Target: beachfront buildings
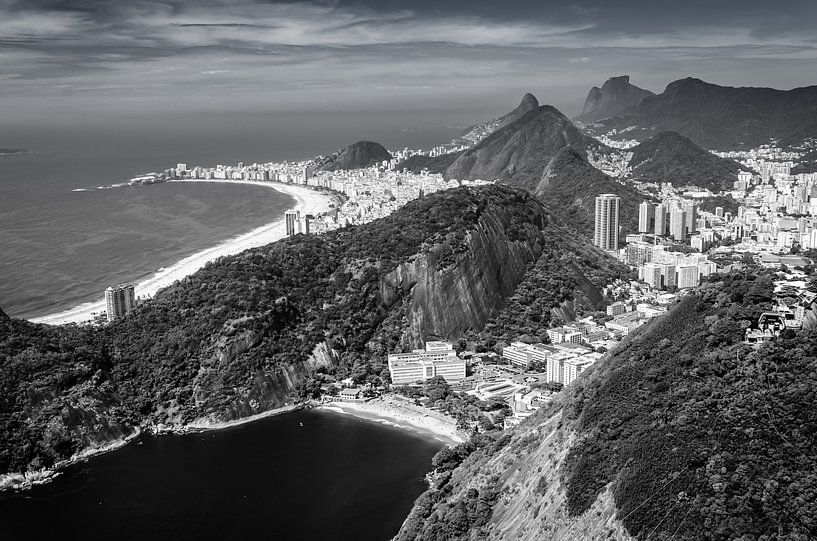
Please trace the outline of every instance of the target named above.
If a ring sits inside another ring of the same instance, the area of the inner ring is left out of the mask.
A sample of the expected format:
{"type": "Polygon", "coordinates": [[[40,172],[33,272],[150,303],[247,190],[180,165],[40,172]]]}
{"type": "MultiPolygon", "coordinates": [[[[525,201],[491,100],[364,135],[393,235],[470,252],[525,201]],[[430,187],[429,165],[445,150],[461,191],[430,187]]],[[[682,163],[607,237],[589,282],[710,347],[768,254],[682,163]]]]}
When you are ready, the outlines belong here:
{"type": "Polygon", "coordinates": [[[427,380],[437,376],[443,377],[449,384],[466,379],[466,362],[459,358],[450,343],[438,341],[426,342],[425,349],[420,349],[407,353],[388,354],[388,365],[392,383],[398,385],[414,383],[427,380]]]}
{"type": "Polygon", "coordinates": [[[300,210],[287,210],[285,213],[285,220],[286,236],[292,236],[301,233],[309,235],[310,234],[311,224],[313,217],[310,215],[306,215],[302,216],[300,210]]]}
{"type": "Polygon", "coordinates": [[[614,194],[599,194],[595,200],[595,217],[594,244],[603,250],[610,251],[614,251],[618,250],[619,240],[619,219],[620,197],[614,194]]]}
{"type": "Polygon", "coordinates": [[[125,315],[136,307],[135,294],[135,289],[133,285],[119,285],[115,287],[108,287],[105,292],[105,297],[108,323],[116,319],[125,315]]]}

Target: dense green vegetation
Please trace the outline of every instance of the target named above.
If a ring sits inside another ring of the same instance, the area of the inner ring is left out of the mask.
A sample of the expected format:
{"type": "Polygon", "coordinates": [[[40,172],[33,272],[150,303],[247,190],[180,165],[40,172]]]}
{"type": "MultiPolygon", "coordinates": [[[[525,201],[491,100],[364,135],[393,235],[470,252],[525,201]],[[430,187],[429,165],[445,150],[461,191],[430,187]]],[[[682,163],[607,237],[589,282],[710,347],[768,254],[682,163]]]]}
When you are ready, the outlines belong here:
{"type": "Polygon", "coordinates": [[[791,169],[791,174],[796,175],[802,173],[813,173],[817,172],[817,150],[812,150],[801,157],[798,161],[797,165],[791,169]]]}
{"type": "Polygon", "coordinates": [[[669,183],[675,186],[696,186],[716,192],[730,188],[741,168],[736,161],[720,158],[699,147],[689,139],[675,132],[662,132],[632,149],[633,155],[630,162],[634,178],[651,182],[669,183]]]}
{"type": "Polygon", "coordinates": [[[565,249],[573,240],[563,237],[548,237],[543,253],[537,261],[531,264],[522,281],[502,312],[495,317],[488,320],[481,333],[474,337],[481,349],[498,349],[520,338],[528,342],[548,342],[546,330],[554,324],[554,310],[564,303],[575,299],[579,301],[576,316],[603,309],[607,303],[600,290],[619,279],[632,279],[632,271],[625,265],[610,258],[591,245],[571,250],[565,249]]]}
{"type": "Polygon", "coordinates": [[[398,164],[396,168],[398,170],[406,169],[413,173],[418,174],[425,170],[431,173],[435,173],[442,174],[459,156],[463,152],[456,152],[454,153],[444,154],[434,157],[422,155],[418,155],[412,156],[398,164]]]}
{"type": "MultiPolygon", "coordinates": [[[[492,538],[510,529],[509,521],[526,520],[526,525],[515,530],[557,535],[593,524],[599,513],[586,514],[605,487],[610,487],[618,519],[636,539],[813,539],[817,533],[817,457],[813,452],[817,435],[817,345],[813,329],[787,330],[777,341],[756,348],[743,343],[744,329],[773,304],[773,273],[752,271],[713,276],[667,314],[626,338],[616,350],[515,430],[440,452],[434,459],[434,483],[419,499],[401,532],[400,539],[433,539],[435,535],[466,539],[492,538]],[[569,516],[582,518],[564,520],[560,513],[552,514],[554,501],[563,492],[569,516]],[[460,520],[462,516],[474,517],[476,523],[463,531],[460,520]],[[520,519],[515,513],[521,508],[533,510],[520,519]],[[559,467],[562,474],[555,481],[552,469],[559,467]],[[558,452],[568,452],[563,463],[557,459],[558,452]]],[[[597,525],[596,533],[613,531],[597,525]]]]}
{"type": "Polygon", "coordinates": [[[422,386],[403,386],[395,389],[397,393],[413,399],[419,404],[442,412],[456,419],[458,428],[465,430],[476,428],[477,432],[492,430],[497,426],[501,429],[503,420],[511,412],[507,402],[501,399],[493,399],[489,401],[483,401],[474,396],[460,393],[454,393],[446,381],[439,376],[426,381],[422,386]]]}
{"type": "Polygon", "coordinates": [[[471,440],[456,447],[443,449],[433,459],[432,486],[415,501],[415,505],[396,539],[400,541],[469,538],[469,532],[476,531],[490,520],[493,507],[500,494],[497,490],[487,486],[469,489],[462,497],[450,500],[454,487],[457,483],[452,478],[455,469],[461,465],[465,469],[472,468],[477,469],[500,451],[510,442],[510,436],[499,431],[493,431],[488,433],[474,436],[471,440]]]}
{"type": "Polygon", "coordinates": [[[618,182],[592,166],[582,154],[571,148],[564,148],[548,163],[535,192],[558,217],[561,221],[574,227],[588,238],[592,239],[594,225],[595,197],[603,193],[613,193],[621,196],[620,211],[621,236],[637,231],[638,219],[638,205],[645,200],[645,196],[629,185],[618,182]]]}
{"type": "MultiPolygon", "coordinates": [[[[429,258],[428,272],[457,272],[457,259],[468,252],[469,233],[486,221],[501,230],[495,242],[524,244],[529,258],[538,256],[544,243],[563,237],[562,250],[584,250],[585,243],[557,224],[530,194],[506,187],[490,186],[478,189],[464,188],[438,193],[413,202],[383,220],[318,236],[298,236],[219,260],[171,286],[121,320],[103,328],[51,327],[6,319],[0,325],[0,472],[47,466],[81,448],[119,437],[141,424],[182,424],[199,419],[227,420],[246,416],[314,395],[324,379],[352,377],[356,382],[387,382],[386,354],[399,348],[407,332],[406,317],[413,283],[396,286],[385,282],[390,272],[422,253],[429,258]],[[319,343],[326,346],[314,362],[306,362],[319,343]]],[[[555,267],[548,272],[573,272],[555,267]]],[[[426,337],[412,337],[414,344],[426,337]]]]}
{"type": "Polygon", "coordinates": [[[714,214],[716,207],[722,207],[725,213],[729,212],[734,216],[736,216],[738,211],[739,205],[738,201],[729,195],[717,195],[702,199],[700,205],[700,210],[712,213],[714,214]]]}
{"type": "Polygon", "coordinates": [[[769,275],[748,273],[713,278],[666,316],[624,343],[608,360],[570,388],[573,403],[564,414],[574,420],[583,437],[571,450],[565,469],[569,512],[575,515],[587,510],[605,484],[612,482],[617,511],[629,532],[639,538],[708,539],[807,539],[817,534],[817,457],[813,452],[817,430],[817,344],[812,331],[787,331],[782,339],[756,350],[742,342],[744,328],[771,304],[773,283],[769,275]]]}

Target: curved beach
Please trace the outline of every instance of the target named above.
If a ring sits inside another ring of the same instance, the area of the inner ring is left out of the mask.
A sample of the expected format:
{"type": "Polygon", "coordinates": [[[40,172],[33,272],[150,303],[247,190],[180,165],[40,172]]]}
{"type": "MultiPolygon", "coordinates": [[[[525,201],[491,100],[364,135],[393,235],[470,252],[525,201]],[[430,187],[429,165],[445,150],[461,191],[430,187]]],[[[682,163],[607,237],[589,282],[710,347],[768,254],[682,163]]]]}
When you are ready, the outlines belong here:
{"type": "Polygon", "coordinates": [[[362,402],[333,402],[322,405],[317,409],[343,414],[351,415],[359,418],[429,435],[449,446],[454,446],[465,441],[457,429],[454,420],[447,421],[414,409],[406,408],[404,402],[389,398],[362,402]]]}
{"type": "MultiPolygon", "coordinates": [[[[194,273],[207,263],[220,257],[236,254],[248,249],[262,246],[281,239],[285,236],[284,220],[282,215],[279,219],[231,239],[211,248],[206,249],[185,258],[135,285],[135,296],[153,296],[160,290],[185,277],[194,273]]],[[[304,186],[260,181],[222,180],[173,180],[179,183],[214,182],[244,184],[251,184],[271,188],[291,196],[297,200],[296,208],[307,214],[320,214],[328,211],[331,198],[328,194],[316,191],[304,186]]],[[[31,322],[57,325],[71,323],[83,323],[91,321],[95,314],[105,310],[105,302],[103,297],[101,300],[86,303],[62,312],[30,319],[31,322]]],[[[100,291],[113,284],[100,285],[100,291]]]]}

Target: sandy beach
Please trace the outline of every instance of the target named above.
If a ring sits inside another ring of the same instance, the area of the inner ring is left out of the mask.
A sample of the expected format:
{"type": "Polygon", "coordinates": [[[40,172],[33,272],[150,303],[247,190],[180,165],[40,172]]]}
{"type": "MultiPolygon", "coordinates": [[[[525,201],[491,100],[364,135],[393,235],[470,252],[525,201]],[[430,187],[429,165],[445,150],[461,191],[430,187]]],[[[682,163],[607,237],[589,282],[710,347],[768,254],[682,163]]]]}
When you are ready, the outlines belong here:
{"type": "MultiPolygon", "coordinates": [[[[224,256],[236,254],[248,249],[262,246],[281,239],[285,236],[283,216],[277,220],[185,258],[135,285],[135,293],[137,297],[144,296],[152,297],[155,293],[176,281],[192,274],[209,262],[224,256]]],[[[297,200],[296,208],[307,214],[319,214],[328,211],[332,196],[311,189],[304,186],[260,181],[216,180],[174,180],[179,183],[214,182],[250,184],[267,187],[289,195],[297,200]]],[[[57,313],[31,319],[32,322],[51,324],[83,323],[92,320],[94,313],[99,313],[105,309],[104,297],[97,301],[86,303],[71,309],[57,313]]],[[[100,292],[108,286],[100,284],[100,292]]]]}
{"type": "Polygon", "coordinates": [[[457,432],[456,426],[453,420],[447,421],[409,409],[398,401],[388,398],[364,402],[333,402],[320,406],[318,409],[331,411],[342,414],[352,415],[359,418],[368,420],[405,429],[410,429],[433,436],[438,440],[450,446],[454,446],[465,441],[457,432]]]}

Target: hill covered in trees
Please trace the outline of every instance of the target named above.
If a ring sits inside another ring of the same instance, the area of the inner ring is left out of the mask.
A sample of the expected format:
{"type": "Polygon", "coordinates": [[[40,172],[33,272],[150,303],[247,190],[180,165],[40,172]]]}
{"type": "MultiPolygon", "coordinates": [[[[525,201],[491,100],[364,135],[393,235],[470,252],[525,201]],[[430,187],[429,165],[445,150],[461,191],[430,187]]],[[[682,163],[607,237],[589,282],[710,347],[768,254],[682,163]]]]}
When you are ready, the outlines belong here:
{"type": "Polygon", "coordinates": [[[397,539],[644,539],[813,539],[817,533],[817,457],[812,451],[817,441],[817,342],[814,329],[788,330],[777,341],[755,348],[742,342],[745,327],[772,304],[773,278],[768,272],[714,276],[663,317],[639,329],[552,402],[509,433],[487,434],[458,448],[442,452],[434,459],[434,483],[418,500],[397,539]]]}
{"type": "Polygon", "coordinates": [[[689,139],[675,132],[662,132],[633,148],[630,165],[634,179],[659,183],[669,183],[675,186],[695,186],[717,192],[730,189],[742,167],[735,161],[718,157],[698,146],[689,139]]]}
{"type": "Polygon", "coordinates": [[[348,146],[329,156],[317,164],[317,169],[327,171],[348,170],[364,168],[372,166],[384,161],[391,160],[392,156],[387,149],[378,143],[367,141],[360,141],[348,146]]]}
{"type": "MultiPolygon", "coordinates": [[[[359,382],[387,380],[386,354],[436,338],[459,338],[470,329],[481,331],[486,321],[500,313],[541,256],[575,260],[570,268],[552,265],[538,271],[546,282],[586,281],[597,288],[604,285],[593,272],[607,257],[565,228],[532,195],[506,186],[448,190],[410,203],[387,218],[318,236],[300,235],[216,261],[161,292],[127,316],[103,328],[45,326],[0,316],[0,473],[43,469],[84,449],[108,443],[142,427],[200,425],[246,417],[311,397],[322,381],[350,377],[359,382]]],[[[570,288],[550,293],[553,307],[571,298],[570,288]]]]}

